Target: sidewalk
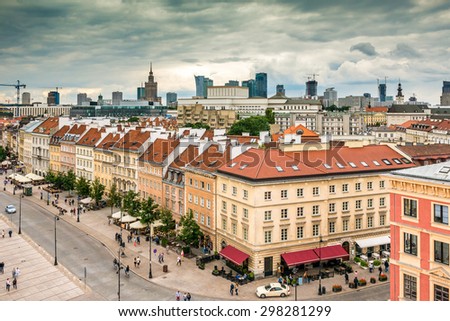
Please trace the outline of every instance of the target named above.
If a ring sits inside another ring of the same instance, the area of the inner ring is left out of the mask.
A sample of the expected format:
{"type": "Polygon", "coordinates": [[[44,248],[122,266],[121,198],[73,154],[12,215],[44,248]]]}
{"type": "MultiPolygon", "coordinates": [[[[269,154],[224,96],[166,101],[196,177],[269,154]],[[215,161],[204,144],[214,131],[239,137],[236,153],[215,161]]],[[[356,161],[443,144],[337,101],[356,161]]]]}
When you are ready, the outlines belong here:
{"type": "MultiPolygon", "coordinates": [[[[166,254],[166,250],[152,242],[152,253],[156,248],[156,253],[152,254],[152,279],[148,279],[149,267],[149,245],[145,238],[141,238],[141,244],[136,246],[127,242],[128,231],[123,230],[123,239],[126,244],[125,251],[126,257],[121,259],[122,264],[129,265],[133,274],[147,281],[175,291],[190,292],[194,300],[196,296],[205,296],[212,297],[218,300],[259,300],[254,293],[257,287],[278,280],[275,276],[251,282],[239,287],[239,297],[231,296],[229,292],[230,281],[220,277],[213,276],[211,272],[216,264],[219,268],[225,263],[221,260],[208,263],[203,271],[195,265],[195,258],[183,258],[181,266],[176,266],[177,254],[172,252],[166,254]],[[133,258],[140,255],[141,261],[140,267],[134,267],[133,258]],[[164,264],[158,263],[158,253],[164,253],[164,264]],[[168,273],[163,272],[163,264],[168,265],[168,273]]],[[[111,208],[107,207],[97,211],[88,211],[80,214],[80,222],[77,222],[77,216],[69,214],[71,207],[63,202],[67,192],[60,193],[59,206],[67,209],[67,213],[59,218],[78,228],[104,244],[111,254],[117,257],[119,247],[114,235],[119,231],[119,227],[108,223],[108,217],[111,213],[111,208]]],[[[301,285],[297,290],[297,300],[315,300],[318,296],[319,281],[314,281],[308,284],[301,285]]],[[[332,301],[334,296],[340,293],[332,293],[331,289],[334,284],[340,284],[343,288],[342,294],[354,290],[345,285],[344,276],[336,275],[332,278],[326,278],[321,281],[322,285],[326,287],[326,296],[332,301]]],[[[41,191],[36,185],[33,189],[33,196],[26,197],[26,199],[46,208],[55,215],[58,215],[58,209],[52,206],[51,201],[55,199],[50,197],[50,205],[47,205],[47,193],[43,190],[43,200],[39,199],[41,191]]],[[[378,272],[372,273],[355,265],[354,269],[358,270],[358,279],[365,278],[367,282],[367,287],[375,287],[381,283],[369,284],[370,276],[378,277],[378,272]]],[[[292,288],[291,295],[283,300],[294,300],[294,289],[292,288]]],[[[8,183],[7,192],[12,194],[12,186],[8,183]]],[[[349,274],[350,281],[354,279],[354,274],[349,274]]],[[[97,297],[93,300],[102,300],[97,297]]],[[[230,270],[225,266],[226,271],[230,270]]]]}

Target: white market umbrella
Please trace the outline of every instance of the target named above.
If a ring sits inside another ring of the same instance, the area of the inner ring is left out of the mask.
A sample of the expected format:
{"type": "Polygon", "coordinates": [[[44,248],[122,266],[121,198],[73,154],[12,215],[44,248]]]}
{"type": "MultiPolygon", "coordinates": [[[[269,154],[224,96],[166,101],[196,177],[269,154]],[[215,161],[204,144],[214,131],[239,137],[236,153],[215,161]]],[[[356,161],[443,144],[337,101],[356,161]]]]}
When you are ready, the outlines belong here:
{"type": "Polygon", "coordinates": [[[137,229],[143,229],[147,227],[147,225],[140,222],[141,221],[138,221],[134,222],[130,224],[130,228],[137,229]]]}
{"type": "Polygon", "coordinates": [[[120,211],[112,214],[112,218],[116,219],[120,219],[122,214],[120,211]]]}
{"type": "Polygon", "coordinates": [[[128,223],[133,222],[137,220],[137,218],[130,215],[127,215],[123,216],[120,220],[120,222],[124,223],[128,223]]]}

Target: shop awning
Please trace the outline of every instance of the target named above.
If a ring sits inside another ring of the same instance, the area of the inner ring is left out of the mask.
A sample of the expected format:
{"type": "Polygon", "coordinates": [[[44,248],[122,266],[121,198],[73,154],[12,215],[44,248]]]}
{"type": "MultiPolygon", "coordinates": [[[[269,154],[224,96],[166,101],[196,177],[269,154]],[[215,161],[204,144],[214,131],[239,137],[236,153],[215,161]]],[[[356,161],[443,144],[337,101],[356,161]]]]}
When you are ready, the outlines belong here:
{"type": "Polygon", "coordinates": [[[230,245],[229,245],[220,251],[220,255],[221,255],[227,259],[238,265],[240,265],[250,256],[245,253],[241,251],[230,245]]]}
{"type": "Polygon", "coordinates": [[[319,248],[314,249],[314,251],[320,259],[321,261],[348,257],[349,255],[341,245],[334,245],[330,246],[327,246],[319,248]]]}
{"type": "Polygon", "coordinates": [[[46,179],[45,178],[36,174],[32,173],[29,173],[24,176],[34,181],[38,181],[46,179]]]}
{"type": "Polygon", "coordinates": [[[316,254],[313,249],[308,249],[310,250],[304,250],[295,252],[285,253],[281,255],[283,259],[286,263],[289,266],[293,266],[301,264],[305,264],[309,263],[318,262],[319,260],[318,256],[316,254]]]}
{"type": "Polygon", "coordinates": [[[384,235],[386,236],[381,236],[370,238],[358,240],[355,242],[357,243],[359,247],[364,248],[370,247],[387,244],[390,244],[390,236],[388,235],[384,235]]]}

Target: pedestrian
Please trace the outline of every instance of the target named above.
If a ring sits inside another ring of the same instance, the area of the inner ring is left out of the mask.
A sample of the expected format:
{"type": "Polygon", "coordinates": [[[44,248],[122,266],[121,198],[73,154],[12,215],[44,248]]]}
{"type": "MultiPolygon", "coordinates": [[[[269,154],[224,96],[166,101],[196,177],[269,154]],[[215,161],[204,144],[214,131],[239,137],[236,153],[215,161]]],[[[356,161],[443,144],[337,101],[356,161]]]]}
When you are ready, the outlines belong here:
{"type": "Polygon", "coordinates": [[[14,278],[12,283],[13,287],[13,289],[17,289],[17,278],[14,278]]]}
{"type": "Polygon", "coordinates": [[[132,238],[130,234],[127,236],[127,242],[130,243],[132,238]]]}
{"type": "Polygon", "coordinates": [[[181,295],[179,291],[176,291],[176,301],[180,301],[180,297],[181,295]]]}
{"type": "Polygon", "coordinates": [[[346,270],[344,275],[345,281],[346,286],[348,283],[349,285],[349,276],[346,270]]]}
{"type": "Polygon", "coordinates": [[[8,293],[10,291],[11,283],[9,278],[7,278],[6,281],[6,289],[8,293]]]}
{"type": "Polygon", "coordinates": [[[5,238],[5,231],[3,228],[2,233],[2,238],[5,238]]]}
{"type": "Polygon", "coordinates": [[[383,270],[381,266],[381,264],[378,269],[379,271],[379,276],[380,276],[383,270]]]}
{"type": "Polygon", "coordinates": [[[140,236],[137,236],[136,239],[138,245],[140,245],[140,236]]]}
{"type": "Polygon", "coordinates": [[[164,263],[164,253],[161,253],[161,262],[164,263]]]}
{"type": "Polygon", "coordinates": [[[20,270],[19,267],[16,267],[15,272],[15,276],[17,279],[20,274],[20,270]]]}
{"type": "Polygon", "coordinates": [[[239,287],[237,282],[235,285],[235,293],[237,297],[238,295],[238,289],[239,287]]]}
{"type": "Polygon", "coordinates": [[[186,298],[187,296],[187,300],[190,301],[191,299],[191,295],[188,291],[186,298]]]}
{"type": "Polygon", "coordinates": [[[179,255],[177,258],[177,263],[176,264],[181,266],[181,259],[179,255]]]}
{"type": "Polygon", "coordinates": [[[137,258],[137,267],[141,266],[140,265],[141,260],[139,256],[137,258]]]}
{"type": "Polygon", "coordinates": [[[386,260],[384,264],[385,266],[385,272],[387,273],[389,270],[389,264],[387,260],[386,260]]]}
{"type": "Polygon", "coordinates": [[[369,265],[369,272],[372,273],[373,273],[374,266],[373,262],[370,262],[369,265]]]}
{"type": "Polygon", "coordinates": [[[137,259],[138,258],[134,257],[134,266],[137,267],[137,259]]]}
{"type": "Polygon", "coordinates": [[[2,260],[2,262],[0,262],[0,274],[4,274],[4,268],[5,264],[2,260]]]}
{"type": "Polygon", "coordinates": [[[158,257],[158,262],[161,263],[162,263],[161,260],[161,254],[159,254],[158,257]]]}
{"type": "Polygon", "coordinates": [[[12,236],[12,230],[9,230],[8,232],[10,239],[12,236]]]}
{"type": "Polygon", "coordinates": [[[230,285],[230,293],[232,297],[234,293],[234,285],[232,282],[230,285]]]}
{"type": "Polygon", "coordinates": [[[354,282],[354,288],[357,289],[358,285],[358,279],[355,275],[354,282]]]}
{"type": "Polygon", "coordinates": [[[183,297],[183,301],[187,301],[187,294],[188,293],[184,292],[183,297]]]}
{"type": "Polygon", "coordinates": [[[358,275],[358,271],[356,270],[354,272],[356,278],[358,275]]]}

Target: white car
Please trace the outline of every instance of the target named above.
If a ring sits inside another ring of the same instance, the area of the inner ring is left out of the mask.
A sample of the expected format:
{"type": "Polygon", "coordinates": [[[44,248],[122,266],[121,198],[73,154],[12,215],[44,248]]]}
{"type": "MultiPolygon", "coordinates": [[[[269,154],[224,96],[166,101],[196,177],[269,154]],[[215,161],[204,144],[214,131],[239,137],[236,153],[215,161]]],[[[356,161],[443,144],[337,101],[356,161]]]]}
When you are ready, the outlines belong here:
{"type": "Polygon", "coordinates": [[[7,205],[5,208],[5,212],[8,214],[12,214],[16,213],[16,209],[14,205],[7,205]]]}
{"type": "Polygon", "coordinates": [[[277,283],[271,283],[265,286],[261,286],[256,289],[256,294],[259,298],[274,297],[285,297],[289,295],[290,295],[290,289],[288,285],[277,283]]]}

